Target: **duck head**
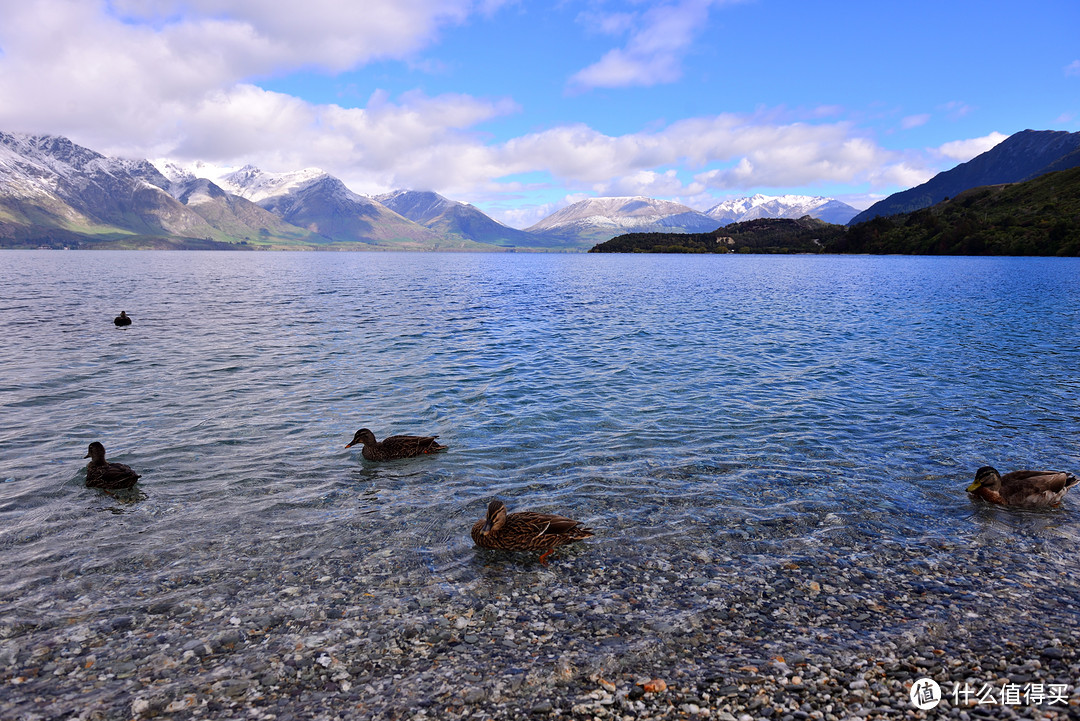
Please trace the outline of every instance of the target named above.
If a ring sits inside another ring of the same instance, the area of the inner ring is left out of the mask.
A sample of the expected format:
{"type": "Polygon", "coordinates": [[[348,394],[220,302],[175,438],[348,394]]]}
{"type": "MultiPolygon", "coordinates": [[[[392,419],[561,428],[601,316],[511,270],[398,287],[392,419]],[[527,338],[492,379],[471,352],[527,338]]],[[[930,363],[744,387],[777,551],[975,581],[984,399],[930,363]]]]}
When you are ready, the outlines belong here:
{"type": "Polygon", "coordinates": [[[485,536],[494,531],[500,530],[506,522],[507,513],[505,505],[501,501],[495,500],[490,502],[487,511],[485,522],[480,532],[481,535],[485,536]]]}
{"type": "Polygon", "coordinates": [[[84,458],[91,458],[93,463],[102,463],[105,459],[105,449],[101,443],[96,441],[89,444],[88,448],[88,452],[84,458]]]}
{"type": "Polygon", "coordinates": [[[355,433],[352,441],[345,446],[345,448],[349,448],[360,442],[365,445],[373,445],[377,443],[374,434],[369,429],[363,428],[355,433]]]}
{"type": "Polygon", "coordinates": [[[985,466],[978,469],[973,482],[966,490],[971,494],[980,488],[986,488],[992,491],[999,491],[1001,486],[1001,478],[999,472],[994,468],[990,466],[985,466]]]}

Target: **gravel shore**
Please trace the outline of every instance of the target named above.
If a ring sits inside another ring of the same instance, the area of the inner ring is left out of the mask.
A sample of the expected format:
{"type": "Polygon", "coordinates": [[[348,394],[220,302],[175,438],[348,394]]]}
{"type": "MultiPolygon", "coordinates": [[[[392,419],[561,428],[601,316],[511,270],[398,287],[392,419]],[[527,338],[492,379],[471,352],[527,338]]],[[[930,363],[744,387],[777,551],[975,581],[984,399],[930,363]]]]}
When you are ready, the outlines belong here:
{"type": "Polygon", "coordinates": [[[959,548],[849,543],[806,557],[760,559],[696,549],[660,557],[618,555],[609,545],[585,543],[559,553],[544,567],[531,556],[476,551],[468,573],[439,582],[388,552],[341,553],[307,562],[256,567],[237,575],[182,575],[154,582],[120,611],[103,613],[85,597],[57,598],[52,609],[23,609],[0,617],[0,719],[236,718],[255,719],[635,719],[666,718],[763,719],[1080,718],[1080,588],[1066,548],[1033,554],[1032,549],[959,548]],[[932,711],[916,709],[908,690],[924,676],[939,683],[943,700],[932,711]]]}

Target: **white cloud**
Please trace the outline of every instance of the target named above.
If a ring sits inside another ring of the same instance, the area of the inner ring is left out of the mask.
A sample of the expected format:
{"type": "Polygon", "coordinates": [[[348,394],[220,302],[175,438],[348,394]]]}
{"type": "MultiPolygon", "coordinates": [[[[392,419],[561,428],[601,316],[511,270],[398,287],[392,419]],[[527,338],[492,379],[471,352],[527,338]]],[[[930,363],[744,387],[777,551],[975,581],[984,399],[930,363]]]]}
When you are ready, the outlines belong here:
{"type": "Polygon", "coordinates": [[[1080,59],[1074,61],[1065,67],[1064,71],[1067,76],[1075,76],[1080,77],[1080,59]]]}
{"type": "MultiPolygon", "coordinates": [[[[454,198],[492,197],[508,187],[501,179],[530,174],[569,191],[609,194],[700,197],[711,188],[788,187],[829,182],[912,185],[925,179],[925,162],[886,151],[846,122],[827,121],[838,109],[824,106],[803,117],[813,122],[792,122],[787,112],[714,115],[687,119],[646,131],[611,136],[584,124],[564,124],[496,143],[477,132],[478,124],[522,110],[511,99],[414,92],[395,97],[376,91],[361,108],[316,103],[256,86],[248,78],[314,64],[332,68],[354,66],[379,57],[404,57],[429,42],[440,27],[499,4],[492,0],[368,0],[361,11],[326,0],[292,6],[246,0],[113,0],[111,4],[74,0],[0,1],[0,129],[59,133],[107,154],[237,166],[250,162],[272,172],[320,166],[360,193],[405,187],[436,190],[454,198]]],[[[629,83],[677,75],[683,51],[703,25],[710,1],[682,0],[639,13],[624,48],[611,56],[611,80],[622,63],[629,83]]]]}
{"type": "MultiPolygon", "coordinates": [[[[173,18],[182,14],[195,19],[178,23],[179,29],[190,29],[210,20],[246,28],[247,34],[265,45],[265,58],[273,63],[318,65],[334,71],[344,70],[377,58],[401,58],[430,42],[441,25],[462,22],[475,10],[472,0],[367,0],[361,3],[343,3],[338,0],[307,0],[301,3],[266,2],[262,0],[115,0],[109,5],[114,17],[122,21],[163,27],[166,32],[173,27],[173,18]]],[[[480,9],[486,12],[499,3],[488,0],[480,9]]]]}
{"type": "Polygon", "coordinates": [[[496,209],[490,209],[486,211],[489,216],[511,227],[521,229],[531,226],[560,209],[571,203],[563,201],[561,202],[545,203],[506,210],[496,209]]]}
{"type": "Polygon", "coordinates": [[[42,132],[65,132],[103,147],[123,127],[123,136],[135,146],[166,146],[194,109],[197,116],[218,102],[252,98],[241,86],[249,77],[314,66],[336,71],[385,57],[403,58],[430,42],[441,25],[463,21],[475,5],[471,0],[374,0],[350,5],[331,0],[309,0],[303,3],[269,3],[258,0],[187,0],[116,0],[108,4],[87,0],[0,0],[0,48],[0,127],[42,132]]]}
{"type": "Polygon", "coordinates": [[[943,156],[959,162],[965,162],[991,149],[1008,137],[1008,136],[998,132],[993,132],[986,136],[972,139],[953,141],[940,146],[936,151],[943,156]]]}
{"type": "Polygon", "coordinates": [[[631,18],[624,13],[616,14],[597,24],[607,32],[635,26],[625,46],[608,51],[599,61],[577,72],[570,80],[570,86],[579,89],[602,87],[648,86],[676,81],[682,74],[681,62],[683,55],[696,36],[704,30],[709,8],[717,0],[683,0],[673,4],[663,4],[645,11],[639,18],[631,18]]]}
{"type": "Polygon", "coordinates": [[[694,192],[685,187],[674,169],[669,169],[663,172],[658,172],[651,170],[641,169],[627,175],[614,178],[606,182],[594,184],[593,188],[598,196],[642,196],[666,198],[690,192],[694,192]]]}
{"type": "Polygon", "coordinates": [[[902,129],[911,129],[925,125],[930,119],[930,114],[918,114],[905,117],[901,121],[901,125],[902,129]]]}
{"type": "Polygon", "coordinates": [[[941,109],[945,111],[949,120],[959,120],[972,112],[973,108],[965,102],[959,101],[951,101],[941,106],[941,109]]]}

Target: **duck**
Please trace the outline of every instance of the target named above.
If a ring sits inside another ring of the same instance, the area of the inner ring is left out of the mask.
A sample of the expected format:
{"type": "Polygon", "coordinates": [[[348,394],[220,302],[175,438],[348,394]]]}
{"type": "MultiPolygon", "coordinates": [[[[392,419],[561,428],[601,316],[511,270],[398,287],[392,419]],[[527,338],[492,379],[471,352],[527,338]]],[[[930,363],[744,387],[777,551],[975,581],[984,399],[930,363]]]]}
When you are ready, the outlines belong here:
{"type": "Polygon", "coordinates": [[[1048,508],[1058,506],[1069,489],[1077,484],[1080,480],[1072,473],[1057,471],[1021,470],[1006,473],[1003,477],[993,466],[982,466],[976,473],[974,481],[966,490],[979,498],[998,505],[1033,508],[1048,508]]]}
{"type": "Polygon", "coordinates": [[[114,318],[114,324],[117,326],[126,326],[131,325],[132,321],[130,317],[127,316],[126,311],[121,311],[120,315],[114,318]]]}
{"type": "Polygon", "coordinates": [[[546,563],[546,558],[558,547],[594,536],[594,531],[578,521],[563,516],[527,511],[508,513],[505,504],[497,499],[488,504],[486,517],[472,525],[471,536],[476,545],[482,548],[518,551],[544,551],[539,559],[541,563],[546,563]]]}
{"type": "Polygon", "coordinates": [[[383,461],[410,458],[420,455],[434,453],[445,450],[447,446],[439,444],[436,440],[438,436],[424,436],[398,435],[387,437],[382,442],[377,441],[372,431],[364,427],[356,432],[351,442],[344,447],[349,448],[359,443],[363,443],[362,454],[365,459],[372,461],[383,461]]]}
{"type": "Polygon", "coordinates": [[[141,476],[128,466],[124,464],[106,461],[104,445],[96,441],[89,444],[88,452],[85,458],[92,458],[91,462],[87,466],[86,486],[111,490],[132,488],[141,476]]]}

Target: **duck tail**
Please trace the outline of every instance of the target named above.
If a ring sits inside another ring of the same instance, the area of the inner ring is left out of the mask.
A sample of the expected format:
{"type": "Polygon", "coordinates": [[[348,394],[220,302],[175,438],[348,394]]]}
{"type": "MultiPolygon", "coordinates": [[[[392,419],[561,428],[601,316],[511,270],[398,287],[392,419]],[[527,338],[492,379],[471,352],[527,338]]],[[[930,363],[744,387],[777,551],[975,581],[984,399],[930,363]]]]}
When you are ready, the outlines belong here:
{"type": "Polygon", "coordinates": [[[1067,489],[1072,487],[1080,483],[1080,479],[1075,475],[1071,473],[1066,473],[1065,488],[1067,489]]]}

